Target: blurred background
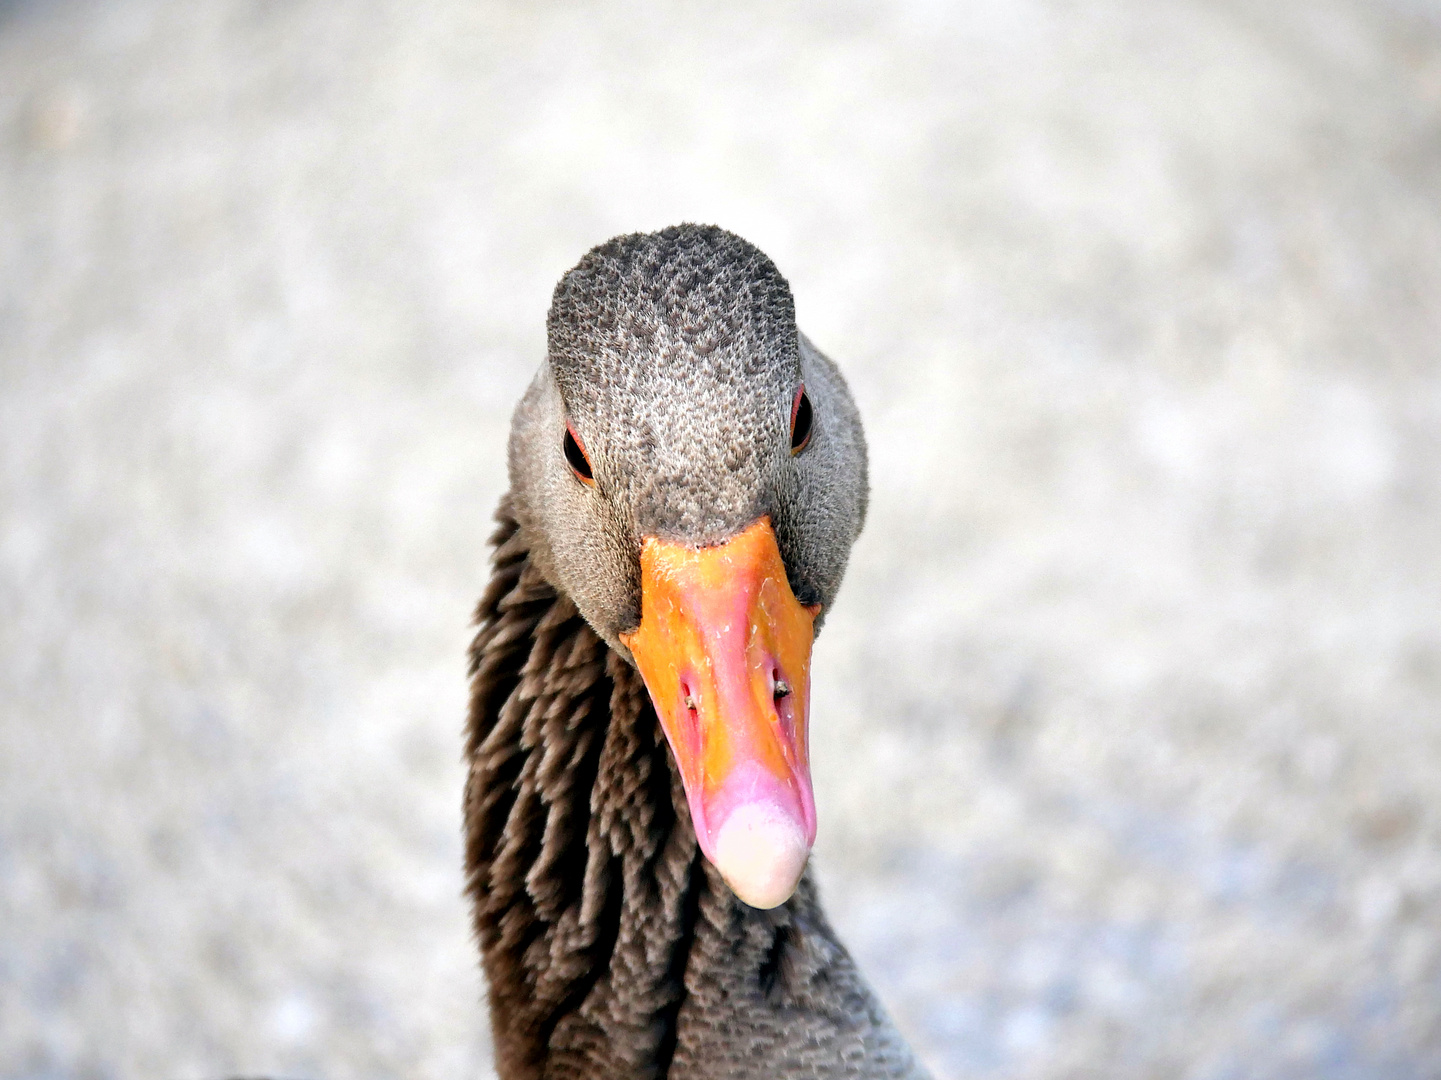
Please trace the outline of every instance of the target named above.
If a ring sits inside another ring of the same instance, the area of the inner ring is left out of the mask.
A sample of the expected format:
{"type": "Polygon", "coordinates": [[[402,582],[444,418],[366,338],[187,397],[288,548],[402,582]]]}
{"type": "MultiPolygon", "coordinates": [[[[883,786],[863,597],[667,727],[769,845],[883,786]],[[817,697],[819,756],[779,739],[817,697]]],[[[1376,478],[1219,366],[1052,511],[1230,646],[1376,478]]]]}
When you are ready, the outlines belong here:
{"type": "Polygon", "coordinates": [[[489,1076],[483,986],[460,892],[460,754],[469,612],[483,585],[510,410],[542,357],[553,283],[592,244],[684,220],[722,223],[767,250],[793,284],[801,327],[846,370],[869,428],[874,491],[869,524],[817,651],[814,712],[819,877],[834,921],[938,1078],[1441,1078],[1441,4],[1431,0],[1063,0],[644,4],[363,0],[12,0],[0,4],[0,1076],[201,1080],[238,1072],[321,1078],[489,1076]]]}

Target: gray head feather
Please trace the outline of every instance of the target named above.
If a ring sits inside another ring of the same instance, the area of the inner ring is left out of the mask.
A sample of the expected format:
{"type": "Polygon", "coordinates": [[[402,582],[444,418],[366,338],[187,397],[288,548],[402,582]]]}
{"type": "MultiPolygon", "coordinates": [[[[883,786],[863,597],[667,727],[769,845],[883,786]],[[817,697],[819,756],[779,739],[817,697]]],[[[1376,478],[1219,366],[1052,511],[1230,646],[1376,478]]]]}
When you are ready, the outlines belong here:
{"type": "Polygon", "coordinates": [[[639,623],[638,549],[649,534],[699,545],[721,542],[763,515],[771,517],[795,595],[804,603],[830,605],[864,516],[867,493],[865,445],[857,412],[839,371],[797,331],[790,288],[768,257],[744,240],[716,227],[681,225],[655,233],[623,235],[593,249],[558,283],[548,319],[548,358],[516,412],[509,461],[518,517],[531,539],[533,557],[547,578],[574,599],[582,614],[610,645],[628,656],[617,635],[639,623]],[[803,453],[790,453],[790,409],[796,390],[803,381],[814,410],[814,433],[803,453]],[[584,442],[596,483],[588,487],[573,476],[561,450],[567,418],[584,442]]]}

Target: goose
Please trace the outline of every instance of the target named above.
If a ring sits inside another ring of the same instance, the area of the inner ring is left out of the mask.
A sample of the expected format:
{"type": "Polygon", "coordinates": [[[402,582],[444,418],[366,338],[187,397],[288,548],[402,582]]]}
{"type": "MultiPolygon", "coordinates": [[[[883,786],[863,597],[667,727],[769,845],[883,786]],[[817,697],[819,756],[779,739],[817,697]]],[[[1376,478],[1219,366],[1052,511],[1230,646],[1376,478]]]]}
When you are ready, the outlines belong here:
{"type": "Polygon", "coordinates": [[[547,357],[514,412],[508,450],[510,488],[496,511],[491,578],[477,608],[466,748],[466,886],[489,992],[496,1072],[504,1080],[571,1078],[710,1080],[770,1077],[925,1079],[926,1075],[825,918],[807,863],[817,824],[808,760],[811,643],[833,601],[867,509],[867,456],[859,415],[839,370],[797,330],[791,288],[768,257],[742,238],[714,226],[684,225],[617,237],[592,249],[557,284],[547,318],[547,357]]]}

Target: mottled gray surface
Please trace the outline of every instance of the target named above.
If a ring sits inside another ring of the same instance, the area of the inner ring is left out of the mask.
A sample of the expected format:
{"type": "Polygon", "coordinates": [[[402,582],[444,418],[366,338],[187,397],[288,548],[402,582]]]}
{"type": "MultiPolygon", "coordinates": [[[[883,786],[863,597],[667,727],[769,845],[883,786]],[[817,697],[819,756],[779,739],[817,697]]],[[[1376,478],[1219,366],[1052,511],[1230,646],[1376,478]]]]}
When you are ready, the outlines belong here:
{"type": "Polygon", "coordinates": [[[962,3],[659,6],[212,0],[0,4],[0,1075],[197,1078],[243,1071],[331,1078],[486,1074],[480,980],[459,894],[459,751],[467,613],[480,586],[509,410],[539,359],[550,287],[586,247],[614,233],[687,219],[721,222],[762,246],[792,280],[803,328],[847,369],[869,426],[875,491],[870,522],[817,653],[815,723],[820,873],[838,924],[938,1076],[1426,1079],[1441,1076],[1441,30],[1441,6],[1421,0],[978,0],[962,3]]]}

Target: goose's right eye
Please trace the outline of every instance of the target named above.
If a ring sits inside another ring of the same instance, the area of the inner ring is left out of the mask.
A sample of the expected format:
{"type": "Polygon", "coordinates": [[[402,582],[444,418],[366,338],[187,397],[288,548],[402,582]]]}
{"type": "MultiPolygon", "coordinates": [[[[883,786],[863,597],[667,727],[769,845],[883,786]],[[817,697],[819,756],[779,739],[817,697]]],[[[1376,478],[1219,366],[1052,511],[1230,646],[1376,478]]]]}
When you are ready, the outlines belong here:
{"type": "Polygon", "coordinates": [[[792,456],[801,453],[806,447],[810,440],[813,422],[813,409],[803,383],[796,391],[791,410],[791,425],[790,448],[792,456]]]}
{"type": "Polygon", "coordinates": [[[563,451],[571,470],[580,481],[589,486],[594,486],[593,472],[583,442],[571,423],[567,422],[566,429],[563,439],[563,451]]]}

